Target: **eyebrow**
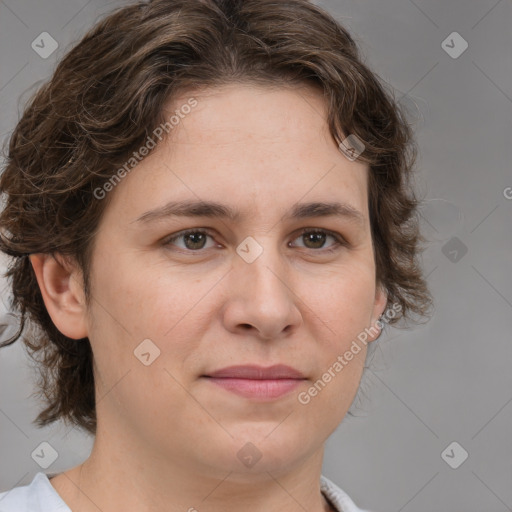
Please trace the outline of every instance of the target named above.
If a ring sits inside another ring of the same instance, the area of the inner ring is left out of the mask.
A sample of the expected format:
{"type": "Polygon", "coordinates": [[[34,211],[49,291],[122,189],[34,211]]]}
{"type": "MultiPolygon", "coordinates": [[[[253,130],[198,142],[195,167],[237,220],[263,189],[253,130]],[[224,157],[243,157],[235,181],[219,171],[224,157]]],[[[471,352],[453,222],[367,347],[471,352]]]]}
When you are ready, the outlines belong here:
{"type": "MultiPolygon", "coordinates": [[[[133,222],[146,224],[151,222],[176,216],[183,217],[197,217],[220,218],[228,219],[233,222],[238,222],[244,217],[240,211],[229,206],[214,201],[192,200],[184,201],[172,201],[161,207],[147,211],[134,220],[133,222]]],[[[349,204],[337,202],[308,202],[294,205],[290,212],[285,215],[282,220],[300,219],[333,216],[341,217],[361,224],[365,224],[365,216],[358,210],[349,204]]]]}

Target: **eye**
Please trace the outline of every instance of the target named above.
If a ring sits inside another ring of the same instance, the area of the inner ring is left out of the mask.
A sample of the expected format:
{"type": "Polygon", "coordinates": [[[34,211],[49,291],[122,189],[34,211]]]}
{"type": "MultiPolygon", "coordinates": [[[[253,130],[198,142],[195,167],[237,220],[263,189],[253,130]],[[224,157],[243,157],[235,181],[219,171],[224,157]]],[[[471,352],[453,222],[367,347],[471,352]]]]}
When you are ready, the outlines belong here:
{"type": "Polygon", "coordinates": [[[177,245],[173,243],[179,239],[183,239],[184,244],[181,248],[191,251],[197,251],[209,247],[205,247],[205,243],[208,237],[212,238],[208,231],[200,229],[190,229],[176,234],[170,237],[165,240],[164,245],[177,245]]]}
{"type": "MultiPolygon", "coordinates": [[[[198,252],[204,249],[215,247],[215,242],[208,247],[206,244],[208,238],[214,239],[209,231],[199,228],[195,228],[179,232],[164,240],[164,246],[170,245],[174,245],[188,252],[198,252]],[[183,245],[176,244],[175,242],[181,239],[183,241],[183,245]]],[[[304,228],[295,240],[302,238],[305,242],[305,249],[317,250],[322,249],[329,237],[333,239],[335,243],[328,247],[322,252],[329,252],[337,250],[340,246],[347,246],[348,244],[341,236],[335,233],[322,229],[304,228]]]]}
{"type": "Polygon", "coordinates": [[[296,240],[302,238],[306,243],[305,248],[314,250],[322,248],[327,238],[330,237],[334,239],[335,243],[327,248],[324,252],[328,252],[336,250],[341,246],[346,246],[347,242],[339,235],[329,231],[321,229],[304,228],[300,233],[296,240]]]}

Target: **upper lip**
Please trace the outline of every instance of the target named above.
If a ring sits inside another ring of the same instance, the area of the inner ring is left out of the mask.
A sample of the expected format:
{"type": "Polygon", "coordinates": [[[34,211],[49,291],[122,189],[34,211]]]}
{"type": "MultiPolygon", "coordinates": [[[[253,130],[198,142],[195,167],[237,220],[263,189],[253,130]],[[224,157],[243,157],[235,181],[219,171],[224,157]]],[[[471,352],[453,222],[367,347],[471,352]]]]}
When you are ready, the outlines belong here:
{"type": "Polygon", "coordinates": [[[208,374],[207,377],[220,378],[233,378],[258,380],[277,379],[303,379],[305,378],[301,372],[296,369],[286,365],[279,364],[268,367],[264,367],[255,365],[244,365],[232,366],[224,368],[208,374]]]}

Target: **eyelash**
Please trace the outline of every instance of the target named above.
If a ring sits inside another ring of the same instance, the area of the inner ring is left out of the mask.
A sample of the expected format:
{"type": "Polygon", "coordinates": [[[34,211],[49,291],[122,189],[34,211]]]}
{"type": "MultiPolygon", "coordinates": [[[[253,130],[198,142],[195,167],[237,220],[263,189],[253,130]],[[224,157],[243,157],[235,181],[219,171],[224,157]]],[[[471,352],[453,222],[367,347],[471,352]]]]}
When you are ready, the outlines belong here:
{"type": "MultiPolygon", "coordinates": [[[[331,236],[335,239],[336,243],[329,248],[325,249],[307,249],[314,252],[321,252],[329,254],[343,247],[348,246],[348,242],[342,237],[336,233],[325,229],[309,228],[303,228],[297,236],[296,239],[305,234],[323,234],[331,236]]],[[[180,232],[165,239],[163,243],[164,246],[171,245],[175,241],[190,234],[203,234],[213,238],[213,236],[209,230],[200,228],[192,228],[180,232]]],[[[203,249],[192,250],[179,248],[183,251],[190,253],[199,253],[205,250],[203,249]]]]}

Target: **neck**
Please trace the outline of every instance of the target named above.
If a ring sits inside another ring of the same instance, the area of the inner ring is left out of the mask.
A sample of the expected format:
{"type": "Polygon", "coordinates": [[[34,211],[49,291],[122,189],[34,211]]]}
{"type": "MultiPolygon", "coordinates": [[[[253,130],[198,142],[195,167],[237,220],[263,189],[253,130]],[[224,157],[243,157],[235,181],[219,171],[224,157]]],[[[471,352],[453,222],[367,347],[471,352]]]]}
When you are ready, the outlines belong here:
{"type": "Polygon", "coordinates": [[[244,472],[223,468],[203,467],[186,463],[183,458],[166,457],[163,453],[155,454],[138,448],[134,442],[121,442],[121,436],[110,437],[99,429],[90,457],[82,464],[52,479],[51,483],[74,512],[119,512],[129,510],[160,512],[178,511],[199,512],[206,509],[210,512],[222,512],[226,510],[249,509],[253,512],[275,512],[285,510],[292,512],[329,512],[333,510],[320,492],[320,478],[323,455],[323,447],[302,461],[296,461],[293,466],[270,467],[260,464],[244,472]]]}

